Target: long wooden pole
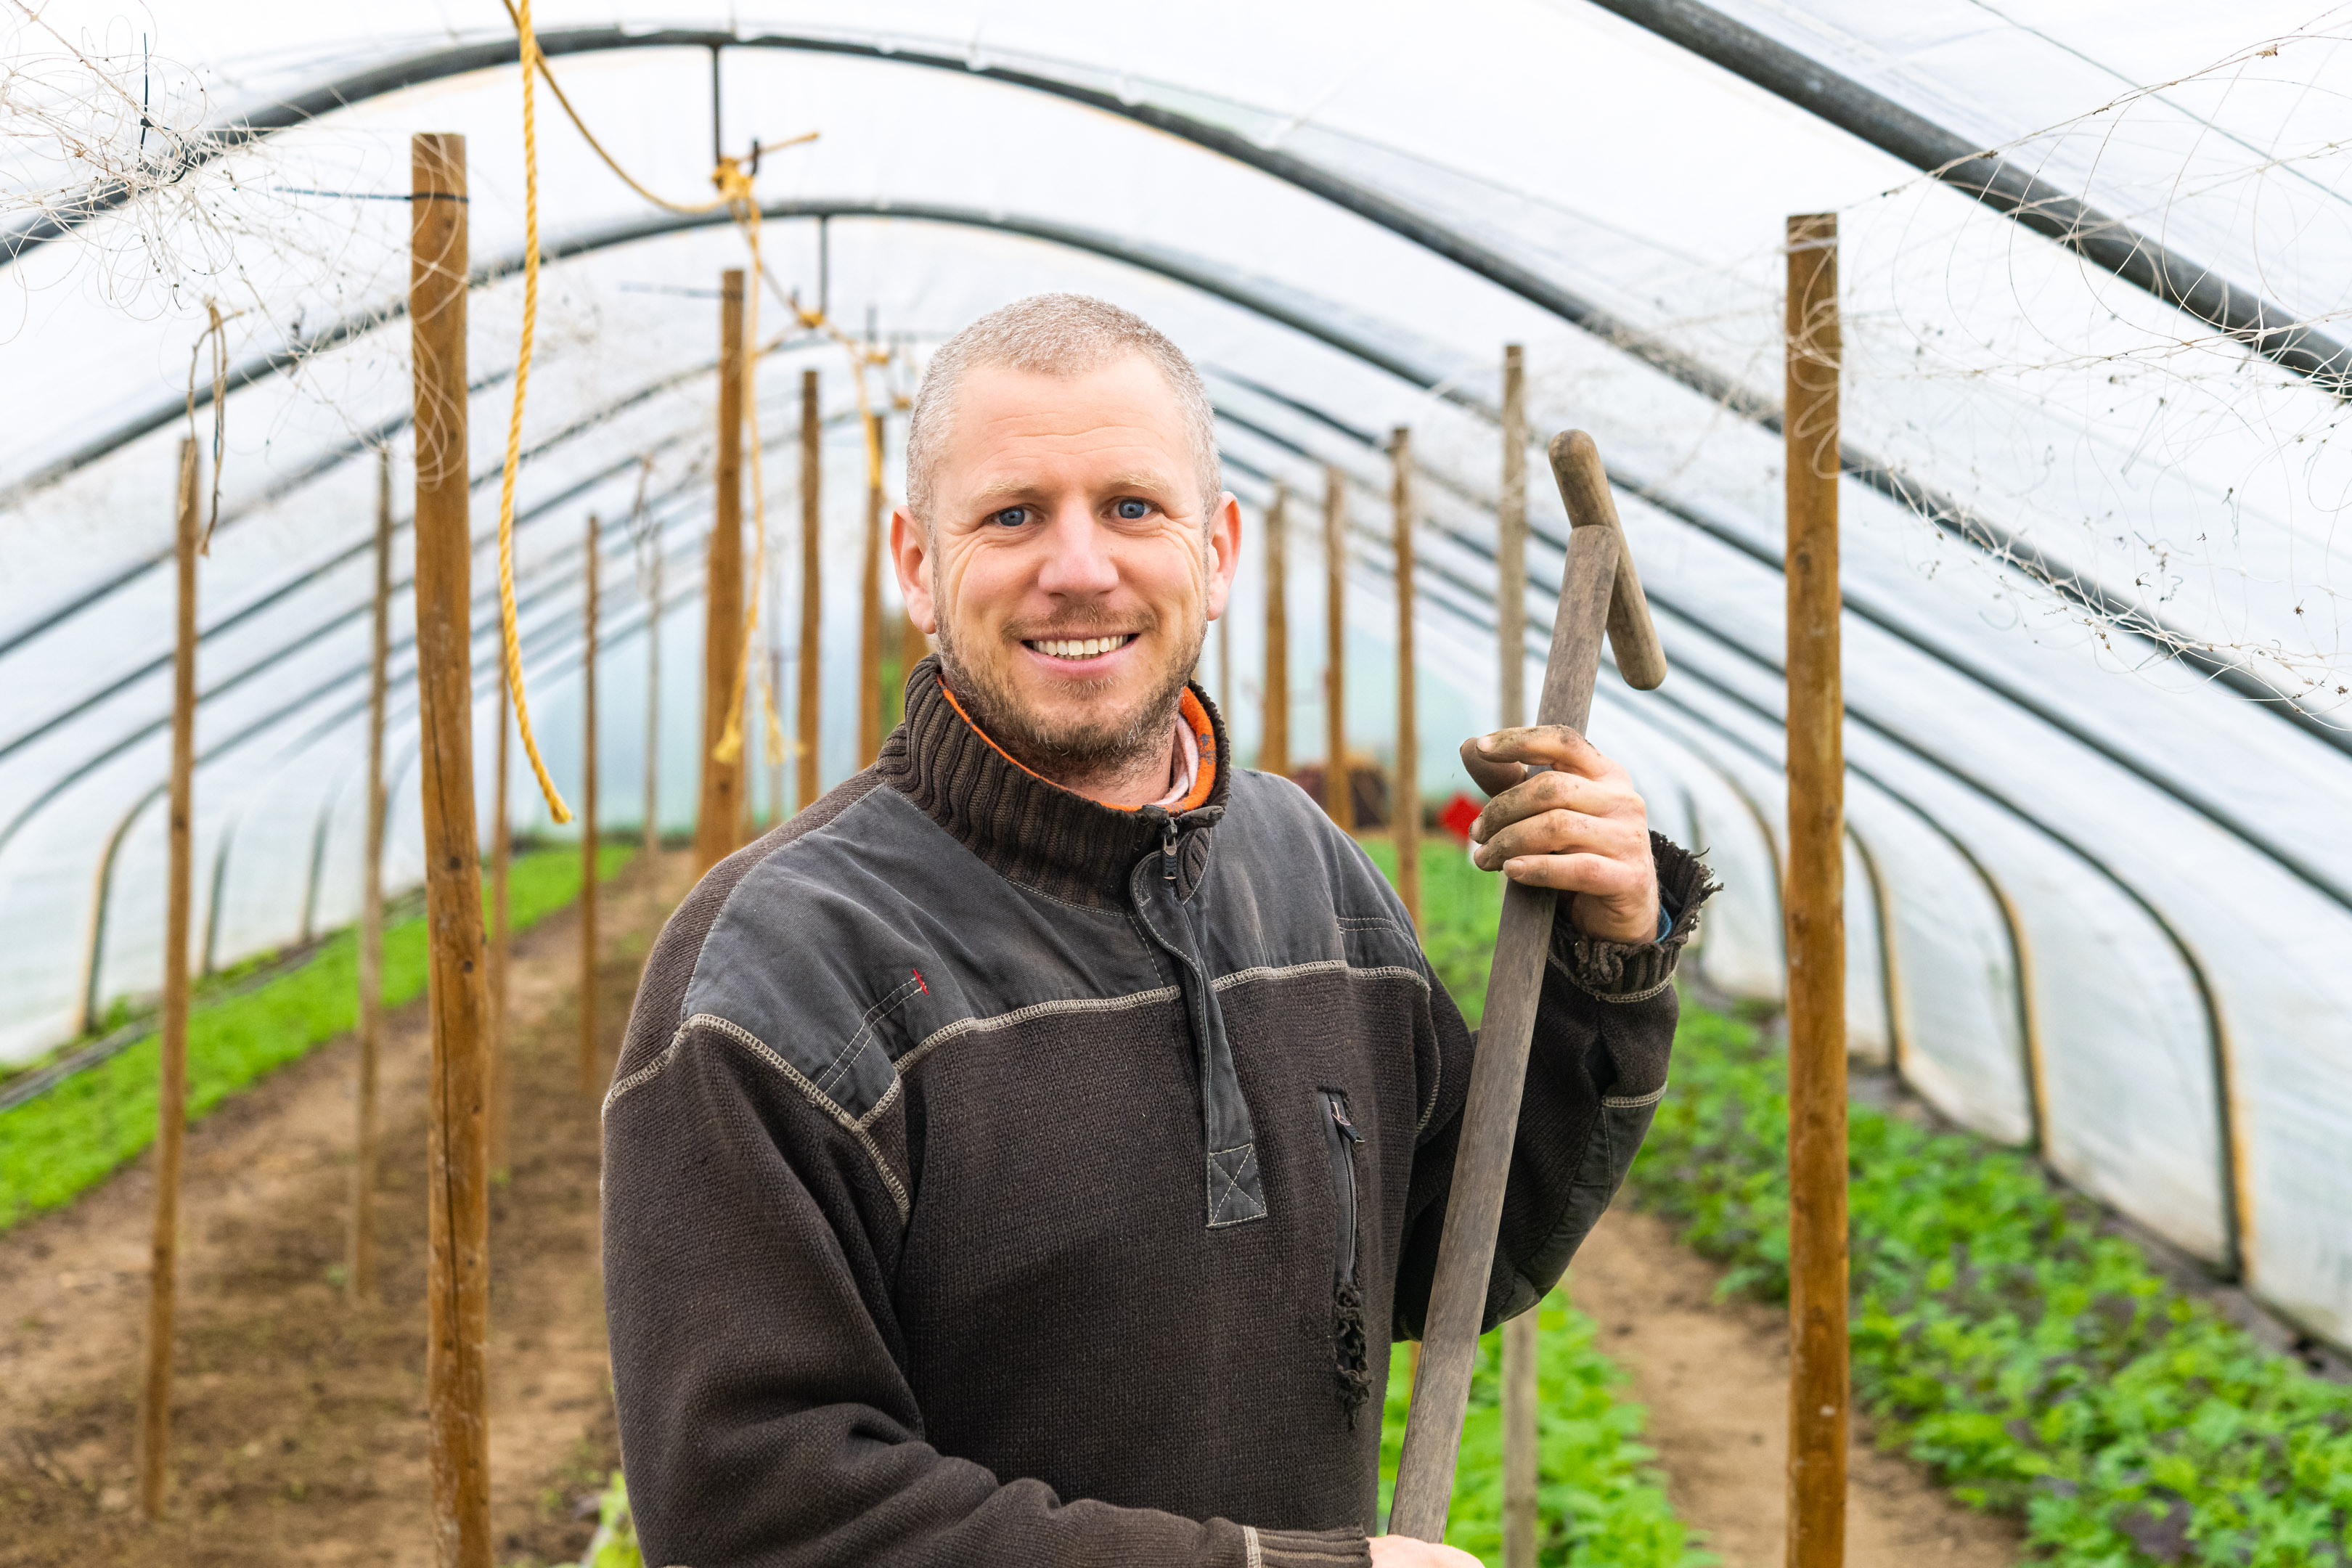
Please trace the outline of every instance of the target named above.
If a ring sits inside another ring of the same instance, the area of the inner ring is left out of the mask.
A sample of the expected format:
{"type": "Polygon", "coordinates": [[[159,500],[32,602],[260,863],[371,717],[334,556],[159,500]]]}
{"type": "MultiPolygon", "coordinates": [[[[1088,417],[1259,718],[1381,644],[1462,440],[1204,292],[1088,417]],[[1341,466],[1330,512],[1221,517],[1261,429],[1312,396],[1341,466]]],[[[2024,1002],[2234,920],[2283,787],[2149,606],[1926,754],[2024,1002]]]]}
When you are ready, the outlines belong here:
{"type": "Polygon", "coordinates": [[[1499,727],[1514,728],[1525,725],[1525,627],[1527,511],[1527,441],[1523,348],[1514,343],[1506,347],[1503,376],[1501,483],[1497,509],[1496,593],[1499,668],[1499,727]]]}
{"type": "Polygon", "coordinates": [[[490,857],[490,931],[486,973],[488,1016],[490,1097],[488,1110],[489,1158],[494,1172],[506,1166],[509,1121],[507,1032],[509,995],[509,975],[512,947],[510,887],[513,837],[511,816],[510,756],[513,726],[509,687],[502,677],[497,683],[497,733],[494,773],[495,787],[490,857]]]}
{"type": "Polygon", "coordinates": [[[652,862],[661,850],[658,806],[661,675],[660,654],[660,624],[663,587],[661,543],[657,531],[651,541],[646,638],[648,661],[644,770],[643,849],[650,878],[652,862]]]}
{"type": "Polygon", "coordinates": [[[1330,818],[1342,829],[1352,832],[1355,826],[1351,782],[1347,758],[1345,658],[1346,599],[1346,477],[1337,466],[1326,468],[1323,524],[1327,611],[1326,693],[1327,730],[1326,805],[1330,818]]]}
{"type": "Polygon", "coordinates": [[[722,272],[717,443],[716,507],[708,553],[703,717],[700,758],[701,789],[696,828],[697,875],[704,874],[741,844],[743,752],[724,763],[716,754],[730,719],[742,658],[743,616],[741,492],[744,275],[740,268],[722,272]]]}
{"type": "Polygon", "coordinates": [[[818,371],[805,368],[802,382],[800,474],[801,505],[802,591],[796,702],[797,731],[796,806],[803,808],[817,799],[819,789],[820,687],[819,683],[822,622],[821,547],[822,463],[822,416],[818,371]]]}
{"type": "Polygon", "coordinates": [[[600,846],[598,807],[599,782],[597,674],[599,620],[599,520],[592,513],[586,525],[583,599],[583,791],[580,815],[583,855],[579,1064],[580,1089],[584,1094],[595,1095],[598,1087],[597,980],[599,946],[597,858],[600,846]]]}
{"type": "Polygon", "coordinates": [[[170,1413],[175,1335],[177,1243],[185,1121],[193,795],[199,457],[194,440],[181,443],[175,516],[176,620],[168,831],[168,868],[160,1037],[159,1096],[150,1288],[137,1457],[142,1512],[150,1521],[161,1517],[168,1476],[170,1413]]]}
{"type": "MultiPolygon", "coordinates": [[[[1507,882],[1491,965],[1477,1052],[1472,1066],[1423,1332],[1423,1347],[1400,1461],[1390,1528],[1397,1533],[1436,1542],[1443,1534],[1488,1289],[1536,1015],[1550,946],[1556,896],[1551,890],[1507,882]]],[[[1554,437],[1549,455],[1572,527],[1536,722],[1586,729],[1605,628],[1613,641],[1621,671],[1629,663],[1664,674],[1664,659],[1645,612],[1618,615],[1612,605],[1618,592],[1639,593],[1638,583],[1619,574],[1624,550],[1607,478],[1590,437],[1571,430],[1554,437]]]]}
{"type": "Polygon", "coordinates": [[[383,854],[387,809],[383,759],[388,678],[392,577],[391,455],[388,447],[380,452],[370,699],[367,805],[358,952],[358,1047],[355,1151],[346,1288],[354,1300],[372,1300],[375,1289],[373,1218],[377,1168],[383,946],[383,854]]]}
{"type": "Polygon", "coordinates": [[[1258,767],[1265,772],[1286,776],[1290,769],[1289,728],[1289,675],[1286,590],[1285,575],[1287,488],[1277,480],[1265,516],[1266,563],[1263,716],[1258,767]]]}
{"type": "Polygon", "coordinates": [[[1788,219],[1786,400],[1787,759],[1789,873],[1785,897],[1790,1090],[1790,1373],[1787,1562],[1790,1568],[1839,1568],[1843,1563],[1849,1411],[1846,1059],[1843,893],[1843,776],[1838,506],[1841,332],[1836,300],[1836,215],[1819,213],[1788,219]]]}
{"type": "Polygon", "coordinates": [[[1394,570],[1398,613],[1397,670],[1398,709],[1392,833],[1398,865],[1398,892],[1417,929],[1421,912],[1419,763],[1414,637],[1414,511],[1410,430],[1400,426],[1391,437],[1394,570]]]}
{"type": "MultiPolygon", "coordinates": [[[[1503,372],[1501,484],[1497,510],[1498,727],[1517,728],[1526,723],[1525,680],[1526,427],[1523,348],[1515,343],[1506,347],[1503,372]]],[[[1503,1568],[1536,1568],[1538,1535],[1538,1312],[1530,1310],[1506,1322],[1501,1336],[1501,1394],[1504,1448],[1503,1568]]]]}
{"type": "Polygon", "coordinates": [[[877,455],[883,436],[881,414],[868,411],[865,434],[869,451],[869,480],[866,491],[865,542],[862,581],[857,765],[862,769],[871,764],[878,754],[881,738],[881,711],[884,700],[880,678],[882,642],[882,573],[884,499],[877,455]]]}
{"type": "Polygon", "coordinates": [[[411,294],[416,462],[415,598],[429,952],[428,985],[432,1061],[428,1121],[429,1203],[427,1386],[435,1549],[439,1568],[491,1568],[486,1368],[488,1184],[486,1114],[488,1005],[482,981],[484,942],[473,768],[469,618],[471,552],[467,464],[466,335],[468,236],[464,138],[443,132],[415,137],[411,294]]]}

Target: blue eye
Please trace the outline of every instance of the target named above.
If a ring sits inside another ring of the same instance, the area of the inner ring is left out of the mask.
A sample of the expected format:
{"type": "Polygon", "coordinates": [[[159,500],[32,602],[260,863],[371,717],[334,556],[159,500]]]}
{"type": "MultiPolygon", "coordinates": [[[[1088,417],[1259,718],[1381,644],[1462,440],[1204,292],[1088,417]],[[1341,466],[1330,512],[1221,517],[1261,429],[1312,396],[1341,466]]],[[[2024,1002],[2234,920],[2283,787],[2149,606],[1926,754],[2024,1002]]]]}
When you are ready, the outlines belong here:
{"type": "Polygon", "coordinates": [[[1116,504],[1116,516],[1125,520],[1139,520],[1149,515],[1151,509],[1149,503],[1139,500],[1129,498],[1116,504]]]}
{"type": "Polygon", "coordinates": [[[1017,528],[1026,521],[1028,509],[1023,506],[1014,506],[999,510],[992,515],[991,521],[1009,528],[1017,528]]]}

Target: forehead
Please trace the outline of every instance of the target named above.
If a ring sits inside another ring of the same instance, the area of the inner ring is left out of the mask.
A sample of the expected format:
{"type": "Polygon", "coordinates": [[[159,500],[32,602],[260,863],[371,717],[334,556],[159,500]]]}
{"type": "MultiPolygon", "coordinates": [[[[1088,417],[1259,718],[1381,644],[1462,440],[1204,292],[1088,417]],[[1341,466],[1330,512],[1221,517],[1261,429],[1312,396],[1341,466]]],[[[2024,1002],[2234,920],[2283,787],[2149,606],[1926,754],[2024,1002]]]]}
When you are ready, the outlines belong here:
{"type": "Polygon", "coordinates": [[[1049,375],[996,363],[975,366],[960,378],[943,451],[940,479],[948,484],[984,482],[1002,468],[1045,464],[1090,468],[1102,464],[1166,466],[1171,478],[1184,469],[1189,437],[1183,408],[1159,369],[1140,354],[1129,354],[1073,375],[1049,375]]]}

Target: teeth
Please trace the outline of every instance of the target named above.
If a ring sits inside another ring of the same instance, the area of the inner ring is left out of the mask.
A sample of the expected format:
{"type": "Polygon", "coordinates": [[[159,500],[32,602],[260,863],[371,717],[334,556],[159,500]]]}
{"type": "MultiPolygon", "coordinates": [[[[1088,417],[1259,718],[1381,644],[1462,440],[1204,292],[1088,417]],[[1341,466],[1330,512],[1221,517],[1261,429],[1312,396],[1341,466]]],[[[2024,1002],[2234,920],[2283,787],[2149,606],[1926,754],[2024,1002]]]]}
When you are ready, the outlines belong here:
{"type": "Polygon", "coordinates": [[[1124,645],[1128,638],[1122,635],[1080,639],[1040,639],[1031,644],[1040,652],[1051,657],[1076,660],[1097,657],[1124,645]]]}

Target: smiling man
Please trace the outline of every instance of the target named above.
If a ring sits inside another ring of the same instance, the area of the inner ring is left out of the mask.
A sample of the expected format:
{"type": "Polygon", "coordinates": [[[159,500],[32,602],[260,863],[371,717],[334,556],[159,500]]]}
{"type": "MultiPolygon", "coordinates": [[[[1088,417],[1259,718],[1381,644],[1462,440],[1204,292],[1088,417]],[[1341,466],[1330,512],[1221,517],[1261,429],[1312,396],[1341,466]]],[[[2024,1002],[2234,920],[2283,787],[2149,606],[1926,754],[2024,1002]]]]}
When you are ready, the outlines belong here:
{"type": "MultiPolygon", "coordinates": [[[[1234,767],[1223,721],[1186,677],[1232,589],[1243,524],[1220,480],[1210,404],[1192,365],[1150,326],[1098,300],[1048,294],[997,310],[949,341],[930,363],[909,422],[908,505],[892,519],[893,553],[910,614],[940,647],[908,678],[906,719],[875,764],[714,869],[678,908],[649,960],[605,1112],[605,1268],[615,1384],[631,1498],[649,1564],[1039,1565],[1465,1564],[1467,1555],[1375,1531],[1381,1410],[1392,1340],[1416,1335],[1427,1301],[1475,1038],[1429,966],[1401,903],[1359,847],[1288,781],[1234,767]]],[[[1482,867],[1563,891],[1487,1306],[1491,1322],[1530,1308],[1555,1281],[1619,1184],[1664,1088],[1676,1007],[1670,975],[1708,889],[1704,867],[1653,834],[1625,773],[1570,731],[1528,729],[1465,742],[1465,763],[1494,796],[1475,831],[1482,867]]]]}

